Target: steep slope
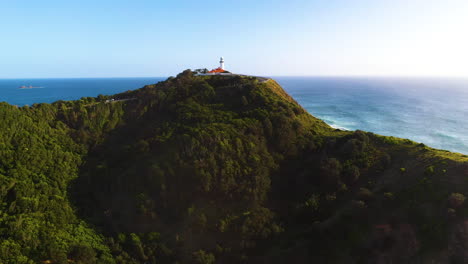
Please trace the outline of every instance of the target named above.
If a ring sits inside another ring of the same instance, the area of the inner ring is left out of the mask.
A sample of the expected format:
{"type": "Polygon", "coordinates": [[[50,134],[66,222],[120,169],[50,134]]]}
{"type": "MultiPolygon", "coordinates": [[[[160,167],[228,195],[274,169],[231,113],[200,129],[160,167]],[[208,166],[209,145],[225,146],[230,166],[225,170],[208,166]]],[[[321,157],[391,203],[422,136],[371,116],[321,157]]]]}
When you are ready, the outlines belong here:
{"type": "Polygon", "coordinates": [[[77,177],[82,158],[86,151],[85,147],[75,143],[69,135],[71,131],[66,125],[56,119],[57,109],[49,104],[37,105],[33,108],[24,107],[20,109],[1,102],[0,112],[0,181],[0,263],[36,263],[40,260],[53,259],[58,262],[66,263],[68,257],[73,257],[76,252],[89,252],[95,256],[95,251],[99,252],[101,261],[108,259],[112,262],[110,251],[104,243],[103,237],[97,234],[85,223],[76,216],[67,196],[67,188],[71,180],[77,177]]]}
{"type": "Polygon", "coordinates": [[[242,76],[195,76],[188,70],[160,83],[111,97],[85,98],[81,100],[19,108],[3,104],[0,109],[5,121],[0,129],[3,145],[0,153],[2,188],[0,195],[2,202],[1,234],[0,261],[6,263],[35,263],[39,261],[90,263],[312,263],[431,263],[464,263],[468,240],[465,222],[468,211],[464,202],[468,181],[468,156],[437,150],[406,140],[357,131],[335,130],[306,112],[274,81],[242,76]]]}

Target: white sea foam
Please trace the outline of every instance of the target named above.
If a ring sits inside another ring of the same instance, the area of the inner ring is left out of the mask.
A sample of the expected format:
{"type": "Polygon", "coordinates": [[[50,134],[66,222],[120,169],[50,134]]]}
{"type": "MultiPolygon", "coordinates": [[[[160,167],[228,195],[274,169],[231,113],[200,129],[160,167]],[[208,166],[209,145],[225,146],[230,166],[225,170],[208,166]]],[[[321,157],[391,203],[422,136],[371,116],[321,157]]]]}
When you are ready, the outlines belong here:
{"type": "Polygon", "coordinates": [[[343,130],[349,131],[351,130],[347,128],[339,125],[333,124],[327,124],[333,128],[343,130]]]}

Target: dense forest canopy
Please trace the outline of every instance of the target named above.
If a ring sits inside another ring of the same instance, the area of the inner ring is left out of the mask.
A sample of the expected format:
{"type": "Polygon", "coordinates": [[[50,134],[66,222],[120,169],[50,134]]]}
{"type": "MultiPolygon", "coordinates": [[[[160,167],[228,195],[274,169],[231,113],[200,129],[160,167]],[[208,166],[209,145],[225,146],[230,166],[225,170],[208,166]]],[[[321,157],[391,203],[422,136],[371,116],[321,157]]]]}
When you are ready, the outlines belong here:
{"type": "Polygon", "coordinates": [[[463,263],[467,261],[468,227],[466,223],[468,208],[465,202],[468,182],[468,156],[438,150],[407,140],[360,131],[345,131],[334,129],[305,111],[275,81],[243,76],[198,76],[188,70],[163,82],[121,94],[21,107],[0,103],[0,263],[313,263],[431,263],[463,263]]]}

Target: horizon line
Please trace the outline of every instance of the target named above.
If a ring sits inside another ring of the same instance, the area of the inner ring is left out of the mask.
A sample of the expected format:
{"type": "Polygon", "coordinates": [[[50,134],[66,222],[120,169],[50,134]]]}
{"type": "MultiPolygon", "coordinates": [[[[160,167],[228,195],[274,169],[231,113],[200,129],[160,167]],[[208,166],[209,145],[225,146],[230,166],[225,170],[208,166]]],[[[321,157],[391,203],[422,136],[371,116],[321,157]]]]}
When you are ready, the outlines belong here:
{"type": "MultiPolygon", "coordinates": [[[[347,74],[339,75],[300,75],[271,75],[235,73],[234,74],[250,75],[254,76],[274,78],[279,77],[297,77],[320,78],[403,78],[417,78],[440,79],[464,79],[468,80],[468,76],[432,75],[345,75],[347,74]]],[[[142,78],[165,78],[174,77],[178,74],[174,75],[164,76],[104,76],[94,77],[90,76],[88,77],[84,76],[76,77],[0,77],[0,80],[4,80],[41,79],[119,79],[142,78]]]]}

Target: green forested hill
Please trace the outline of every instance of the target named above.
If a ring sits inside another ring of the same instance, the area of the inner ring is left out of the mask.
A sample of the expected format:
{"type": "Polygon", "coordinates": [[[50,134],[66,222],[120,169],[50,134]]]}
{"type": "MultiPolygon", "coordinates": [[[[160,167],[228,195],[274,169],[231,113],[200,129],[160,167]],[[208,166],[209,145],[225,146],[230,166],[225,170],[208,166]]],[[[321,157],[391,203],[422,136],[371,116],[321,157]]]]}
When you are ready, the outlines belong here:
{"type": "Polygon", "coordinates": [[[36,105],[18,108],[4,103],[0,105],[0,263],[392,263],[463,263],[468,261],[468,208],[464,201],[468,191],[468,156],[432,149],[405,139],[381,136],[366,132],[335,130],[306,112],[275,81],[236,76],[195,76],[188,70],[174,78],[137,90],[112,96],[36,105]]]}

